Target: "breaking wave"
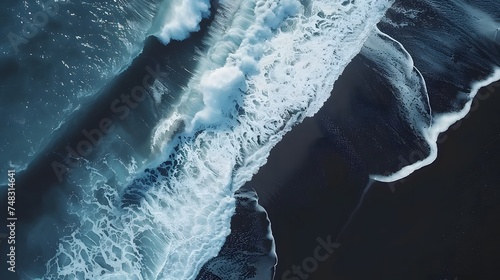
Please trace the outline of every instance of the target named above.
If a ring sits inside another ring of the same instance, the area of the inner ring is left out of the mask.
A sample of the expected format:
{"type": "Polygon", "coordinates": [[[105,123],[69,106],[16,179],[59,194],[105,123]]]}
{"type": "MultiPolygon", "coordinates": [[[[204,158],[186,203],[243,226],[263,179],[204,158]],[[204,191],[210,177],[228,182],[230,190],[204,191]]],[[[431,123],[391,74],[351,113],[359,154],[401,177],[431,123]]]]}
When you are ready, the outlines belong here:
{"type": "MultiPolygon", "coordinates": [[[[222,11],[216,18],[207,39],[208,51],[199,53],[198,66],[173,111],[159,124],[153,136],[151,148],[161,151],[156,160],[145,167],[146,171],[137,173],[134,180],[123,188],[109,184],[108,179],[89,163],[87,168],[92,174],[71,210],[80,220],[70,234],[61,238],[55,256],[48,261],[44,280],[65,277],[115,279],[194,279],[204,264],[217,255],[230,231],[230,222],[235,210],[235,193],[265,163],[271,149],[295,124],[318,111],[330,94],[334,83],[345,67],[359,51],[390,5],[391,1],[314,1],[310,3],[291,0],[267,1],[221,1],[222,11]],[[164,133],[171,125],[180,122],[185,123],[185,129],[174,135],[164,133]]],[[[165,43],[172,39],[181,39],[198,28],[195,21],[182,26],[168,20],[156,36],[165,43]]],[[[183,1],[172,1],[172,7],[200,20],[205,16],[208,3],[204,1],[189,1],[195,6],[187,6],[183,1]]]]}

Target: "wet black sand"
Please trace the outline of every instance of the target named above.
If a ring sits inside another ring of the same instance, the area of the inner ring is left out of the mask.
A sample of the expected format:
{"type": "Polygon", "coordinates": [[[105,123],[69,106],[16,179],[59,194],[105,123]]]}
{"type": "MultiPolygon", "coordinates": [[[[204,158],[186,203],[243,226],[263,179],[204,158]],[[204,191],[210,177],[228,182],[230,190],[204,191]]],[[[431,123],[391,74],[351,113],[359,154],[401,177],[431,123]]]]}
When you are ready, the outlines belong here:
{"type": "MultiPolygon", "coordinates": [[[[500,268],[496,265],[500,256],[500,147],[500,82],[487,89],[483,88],[467,118],[444,134],[440,139],[438,159],[431,165],[416,172],[404,180],[393,185],[374,182],[362,205],[340,238],[339,234],[357,203],[361,193],[368,181],[368,173],[364,167],[356,165],[326,137],[321,127],[320,114],[296,126],[273,150],[268,162],[246,186],[256,189],[260,197],[260,202],[267,210],[271,221],[279,258],[276,279],[500,279],[500,268]],[[323,240],[339,238],[340,247],[335,249],[326,260],[317,260],[314,253],[319,244],[318,237],[323,240]]],[[[347,102],[341,94],[344,89],[337,86],[332,93],[337,102],[347,102]]],[[[324,107],[335,106],[331,97],[324,107]]]]}

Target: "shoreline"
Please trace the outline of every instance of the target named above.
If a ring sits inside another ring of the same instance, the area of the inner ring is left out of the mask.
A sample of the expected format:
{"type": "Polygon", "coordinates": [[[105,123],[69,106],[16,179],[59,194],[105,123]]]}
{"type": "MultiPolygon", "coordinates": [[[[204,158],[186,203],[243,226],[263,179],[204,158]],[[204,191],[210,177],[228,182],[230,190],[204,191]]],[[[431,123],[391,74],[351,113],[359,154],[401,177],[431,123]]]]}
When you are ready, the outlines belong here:
{"type": "Polygon", "coordinates": [[[471,99],[470,101],[466,103],[463,109],[457,112],[441,114],[435,117],[433,121],[434,122],[427,132],[426,140],[431,144],[431,150],[429,156],[422,160],[409,165],[394,173],[386,176],[384,175],[370,175],[370,177],[376,181],[390,183],[403,179],[420,169],[431,164],[436,160],[438,151],[437,143],[443,140],[442,139],[441,134],[447,134],[448,130],[463,119],[470,113],[472,104],[482,88],[484,93],[486,91],[491,94],[489,87],[500,82],[500,68],[496,68],[490,76],[483,80],[477,81],[472,84],[470,93],[471,99]]]}
{"type": "MultiPolygon", "coordinates": [[[[457,161],[452,155],[481,141],[480,135],[491,133],[493,128],[483,121],[484,115],[490,116],[495,114],[495,105],[500,108],[500,80],[478,90],[469,113],[457,124],[452,125],[444,134],[446,139],[440,137],[438,143],[438,156],[434,162],[393,184],[374,182],[363,203],[339,241],[341,245],[331,257],[319,265],[309,279],[362,279],[371,275],[378,275],[387,279],[399,279],[390,273],[396,271],[398,276],[408,276],[418,272],[423,277],[450,277],[454,275],[463,275],[458,268],[463,265],[444,269],[430,265],[418,268],[417,256],[425,259],[428,252],[415,246],[419,239],[436,239],[435,232],[429,232],[432,228],[425,220],[437,216],[443,218],[430,210],[409,208],[418,198],[424,205],[426,200],[438,214],[440,205],[451,200],[442,192],[449,192],[456,196],[462,189],[455,189],[450,185],[453,178],[461,175],[456,166],[466,166],[474,157],[468,153],[479,150],[468,148],[467,160],[457,161]],[[407,244],[416,254],[411,261],[398,267],[389,263],[397,263],[402,259],[411,257],[404,247],[396,248],[381,257],[380,253],[386,250],[381,244],[401,243],[412,234],[418,238],[412,239],[413,244],[407,244]],[[495,84],[495,92],[486,98],[484,92],[491,88],[495,84]],[[448,180],[440,179],[441,174],[447,174],[448,180]],[[416,229],[403,232],[413,224],[416,229]],[[409,215],[401,220],[401,212],[409,215]],[[445,172],[455,165],[455,171],[445,172]],[[367,268],[365,272],[358,271],[360,267],[367,268]],[[379,239],[374,241],[374,230],[379,239]],[[431,190],[439,190],[434,196],[431,190]],[[382,264],[376,258],[386,260],[382,264]],[[429,186],[422,189],[419,184],[429,186]],[[451,270],[456,272],[444,273],[451,270]]],[[[337,236],[357,204],[363,189],[368,182],[369,174],[355,168],[325,138],[316,120],[317,115],[294,127],[272,151],[265,166],[244,186],[257,190],[260,203],[266,210],[270,218],[278,254],[277,279],[293,266],[311,255],[318,237],[337,236]],[[290,156],[291,151],[300,156],[290,156]]],[[[488,147],[500,153],[500,135],[496,144],[488,147]]],[[[442,250],[460,247],[458,241],[442,250]]],[[[451,206],[446,213],[450,217],[456,215],[451,206]]],[[[445,263],[450,261],[445,255],[436,262],[445,263]]],[[[500,249],[500,240],[493,240],[495,247],[500,249]]],[[[441,220],[433,224],[447,224],[441,220]]],[[[488,255],[491,262],[494,255],[488,255]]],[[[467,182],[475,182],[470,177],[467,182]]],[[[471,261],[465,257],[464,262],[471,261]]],[[[488,166],[488,162],[481,163],[488,166]]]]}

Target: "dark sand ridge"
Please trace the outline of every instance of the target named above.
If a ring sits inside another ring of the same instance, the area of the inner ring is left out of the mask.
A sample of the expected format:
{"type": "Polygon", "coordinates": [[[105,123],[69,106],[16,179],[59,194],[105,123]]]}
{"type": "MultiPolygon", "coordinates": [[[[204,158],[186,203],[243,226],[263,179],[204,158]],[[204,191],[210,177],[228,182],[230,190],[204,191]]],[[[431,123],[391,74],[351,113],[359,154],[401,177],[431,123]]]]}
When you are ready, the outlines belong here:
{"type": "MultiPolygon", "coordinates": [[[[488,97],[484,98],[493,87],[481,90],[473,111],[458,125],[445,132],[446,140],[439,144],[439,157],[433,164],[418,171],[396,184],[394,193],[388,184],[374,183],[363,204],[339,240],[340,247],[312,273],[307,273],[308,279],[455,279],[498,279],[500,272],[495,269],[495,252],[500,252],[500,177],[498,173],[500,160],[500,86],[495,86],[495,92],[488,97]]],[[[353,167],[321,132],[317,115],[294,127],[272,151],[268,161],[245,187],[254,188],[260,196],[260,202],[269,213],[276,242],[279,262],[275,279],[302,279],[295,274],[282,278],[284,273],[295,265],[300,266],[305,258],[313,256],[314,249],[318,246],[317,237],[325,239],[330,235],[334,241],[358,202],[361,193],[368,181],[368,174],[361,168],[353,167]]],[[[334,96],[340,95],[343,89],[336,86],[334,96]]],[[[350,102],[339,96],[335,102],[350,102]]],[[[349,73],[347,68],[344,75],[354,75],[356,71],[349,73]]],[[[332,106],[332,97],[324,106],[332,106]]]]}

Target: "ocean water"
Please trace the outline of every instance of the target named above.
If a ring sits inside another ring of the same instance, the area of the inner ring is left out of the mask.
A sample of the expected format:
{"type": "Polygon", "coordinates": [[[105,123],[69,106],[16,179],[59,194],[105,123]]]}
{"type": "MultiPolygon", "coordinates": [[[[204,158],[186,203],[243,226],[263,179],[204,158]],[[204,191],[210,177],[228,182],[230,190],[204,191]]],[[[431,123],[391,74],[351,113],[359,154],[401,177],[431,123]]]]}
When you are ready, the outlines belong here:
{"type": "MultiPolygon", "coordinates": [[[[390,95],[361,100],[377,104],[381,110],[360,111],[343,124],[325,115],[323,129],[371,172],[373,181],[395,182],[436,159],[439,134],[465,116],[479,87],[500,79],[500,35],[500,5],[494,1],[400,1],[378,0],[348,1],[299,0],[217,1],[189,0],[137,1],[6,1],[2,3],[0,59],[0,113],[5,121],[0,126],[1,173],[17,169],[17,215],[16,272],[1,271],[1,276],[29,279],[272,279],[279,256],[275,251],[272,226],[254,191],[239,189],[264,165],[271,150],[294,125],[317,113],[330,95],[334,84],[348,64],[361,61],[372,69],[373,87],[383,86],[389,89],[390,95]],[[366,146],[366,140],[348,141],[355,122],[374,145],[366,146]],[[411,157],[416,145],[421,150],[422,158],[411,157]],[[409,158],[401,165],[400,157],[409,158]]],[[[9,249],[2,243],[2,256],[9,249]]]]}

